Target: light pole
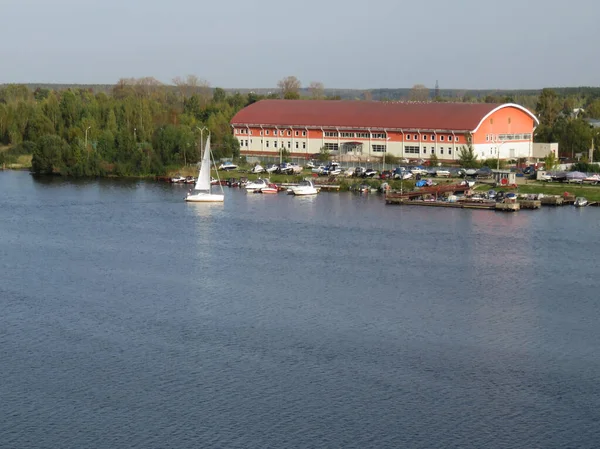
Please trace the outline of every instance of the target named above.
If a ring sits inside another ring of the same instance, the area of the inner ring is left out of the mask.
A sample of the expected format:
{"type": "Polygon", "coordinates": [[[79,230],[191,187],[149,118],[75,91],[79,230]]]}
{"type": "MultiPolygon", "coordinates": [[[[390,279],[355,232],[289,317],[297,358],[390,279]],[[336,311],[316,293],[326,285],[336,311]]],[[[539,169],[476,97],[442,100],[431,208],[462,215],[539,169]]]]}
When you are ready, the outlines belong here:
{"type": "Polygon", "coordinates": [[[88,126],[85,131],[85,146],[87,153],[87,159],[89,162],[89,150],[87,144],[87,140],[88,130],[92,129],[91,128],[91,126],[88,126]]]}
{"type": "Polygon", "coordinates": [[[134,128],[134,142],[137,143],[137,138],[136,134],[137,128],[134,128]]]}
{"type": "Polygon", "coordinates": [[[502,141],[496,141],[494,142],[498,145],[497,148],[497,170],[499,170],[500,152],[500,150],[501,146],[506,142],[502,141]]]}

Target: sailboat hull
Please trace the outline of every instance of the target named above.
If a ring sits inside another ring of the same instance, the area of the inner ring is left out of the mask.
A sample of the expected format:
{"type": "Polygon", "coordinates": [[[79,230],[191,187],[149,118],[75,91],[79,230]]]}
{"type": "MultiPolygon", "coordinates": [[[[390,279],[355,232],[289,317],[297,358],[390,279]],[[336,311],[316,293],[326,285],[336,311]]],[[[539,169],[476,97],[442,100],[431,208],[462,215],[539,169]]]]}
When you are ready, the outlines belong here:
{"type": "Polygon", "coordinates": [[[185,201],[190,202],[224,202],[224,195],[204,193],[198,193],[200,194],[188,195],[185,199],[185,201]]]}

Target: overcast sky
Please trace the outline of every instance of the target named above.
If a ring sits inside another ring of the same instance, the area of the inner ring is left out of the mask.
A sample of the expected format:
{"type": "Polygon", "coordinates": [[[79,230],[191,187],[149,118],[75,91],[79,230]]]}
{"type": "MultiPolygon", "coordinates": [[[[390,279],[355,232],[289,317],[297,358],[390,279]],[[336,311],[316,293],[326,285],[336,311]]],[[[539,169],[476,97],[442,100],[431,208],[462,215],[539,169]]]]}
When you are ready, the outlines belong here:
{"type": "Polygon", "coordinates": [[[498,2],[475,0],[425,0],[409,2],[394,0],[316,0],[294,1],[268,0],[225,1],[171,0],[0,0],[0,83],[23,82],[114,84],[119,78],[152,76],[168,84],[174,77],[195,74],[215,87],[238,88],[274,87],[281,78],[293,74],[306,86],[312,81],[319,81],[329,88],[376,88],[410,87],[418,83],[433,88],[437,79],[441,88],[539,88],[549,86],[600,86],[599,30],[600,0],[505,0],[498,2]]]}

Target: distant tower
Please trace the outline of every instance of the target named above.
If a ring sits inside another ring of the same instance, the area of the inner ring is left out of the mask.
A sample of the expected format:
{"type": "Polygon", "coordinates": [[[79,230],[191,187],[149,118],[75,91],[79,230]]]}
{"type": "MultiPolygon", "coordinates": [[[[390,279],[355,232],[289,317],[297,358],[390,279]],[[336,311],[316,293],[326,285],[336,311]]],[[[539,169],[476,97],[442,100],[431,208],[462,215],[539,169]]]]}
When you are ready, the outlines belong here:
{"type": "Polygon", "coordinates": [[[434,97],[436,100],[439,99],[440,95],[439,94],[439,84],[437,79],[436,81],[435,88],[434,97]]]}

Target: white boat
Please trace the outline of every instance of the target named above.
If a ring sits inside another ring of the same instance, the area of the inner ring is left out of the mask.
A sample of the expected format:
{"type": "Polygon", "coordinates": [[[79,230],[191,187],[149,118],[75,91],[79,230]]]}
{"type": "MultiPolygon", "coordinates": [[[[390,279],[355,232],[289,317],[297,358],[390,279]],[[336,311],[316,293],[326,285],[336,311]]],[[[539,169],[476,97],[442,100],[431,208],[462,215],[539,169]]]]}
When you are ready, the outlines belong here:
{"type": "Polygon", "coordinates": [[[448,177],[451,175],[450,171],[441,169],[437,169],[435,172],[436,177],[448,177]]]}
{"type": "Polygon", "coordinates": [[[269,180],[267,179],[259,178],[254,181],[250,181],[244,186],[247,192],[253,192],[269,186],[269,180]]]}
{"type": "Polygon", "coordinates": [[[195,193],[188,193],[188,196],[184,200],[188,202],[224,202],[224,194],[222,185],[221,187],[221,194],[211,194],[211,180],[210,173],[211,161],[210,136],[208,137],[206,145],[202,159],[196,183],[194,187],[195,193]]]}
{"type": "Polygon", "coordinates": [[[238,168],[238,166],[232,162],[228,161],[226,161],[219,166],[219,170],[225,170],[225,171],[229,170],[233,170],[238,168]]]}
{"type": "Polygon", "coordinates": [[[296,186],[292,186],[288,189],[290,193],[296,195],[315,195],[320,191],[316,188],[311,180],[303,180],[296,186]]]}
{"type": "Polygon", "coordinates": [[[266,172],[266,169],[261,166],[260,164],[256,164],[250,171],[251,173],[256,174],[266,172]]]}
{"type": "Polygon", "coordinates": [[[586,198],[582,197],[578,197],[575,199],[574,206],[579,207],[584,207],[588,205],[588,201],[586,198]]]}
{"type": "Polygon", "coordinates": [[[172,177],[170,180],[171,183],[185,183],[186,179],[186,178],[180,175],[179,175],[172,177]]]}

